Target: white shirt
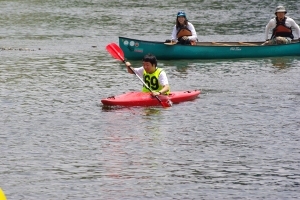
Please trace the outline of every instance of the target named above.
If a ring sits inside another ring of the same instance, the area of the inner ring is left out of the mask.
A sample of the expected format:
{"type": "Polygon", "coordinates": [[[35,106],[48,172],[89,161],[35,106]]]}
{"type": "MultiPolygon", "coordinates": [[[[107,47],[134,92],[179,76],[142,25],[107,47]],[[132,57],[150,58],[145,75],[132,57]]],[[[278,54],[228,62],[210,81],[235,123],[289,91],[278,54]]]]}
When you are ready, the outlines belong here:
{"type": "MultiPolygon", "coordinates": [[[[187,28],[191,31],[192,35],[193,36],[188,36],[189,40],[192,41],[196,41],[197,39],[197,35],[194,27],[192,23],[188,22],[187,28]]],[[[170,40],[175,41],[177,41],[177,32],[180,30],[176,28],[176,25],[174,25],[174,26],[171,38],[173,38],[170,40]]]]}
{"type": "MultiPolygon", "coordinates": [[[[290,28],[291,28],[291,27],[295,29],[295,33],[293,30],[294,39],[299,39],[300,37],[300,29],[299,27],[293,19],[287,16],[286,17],[285,25],[290,28]]],[[[269,21],[270,22],[266,25],[265,32],[265,36],[266,40],[268,39],[268,35],[271,28],[272,31],[276,26],[276,18],[274,18],[269,21]]]]}
{"type": "MultiPolygon", "coordinates": [[[[165,71],[164,70],[162,71],[161,72],[158,78],[159,82],[162,86],[166,86],[164,85],[169,84],[168,81],[165,71]]],[[[144,68],[142,67],[138,68],[134,68],[134,70],[139,77],[143,79],[144,68]]]]}

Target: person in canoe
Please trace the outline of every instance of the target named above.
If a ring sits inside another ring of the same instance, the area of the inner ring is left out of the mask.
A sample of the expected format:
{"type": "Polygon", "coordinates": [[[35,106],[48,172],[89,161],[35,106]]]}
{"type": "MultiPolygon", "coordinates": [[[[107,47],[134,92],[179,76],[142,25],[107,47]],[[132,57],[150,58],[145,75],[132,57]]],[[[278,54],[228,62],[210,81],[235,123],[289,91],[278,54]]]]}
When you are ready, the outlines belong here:
{"type": "MultiPolygon", "coordinates": [[[[143,66],[138,68],[132,68],[136,74],[140,77],[143,77],[144,81],[149,87],[152,91],[152,95],[154,96],[161,95],[161,94],[168,95],[170,92],[170,88],[167,76],[164,70],[160,68],[157,67],[157,60],[155,56],[151,54],[148,54],[143,57],[142,62],[143,62],[143,66]]],[[[130,62],[126,62],[125,64],[129,74],[134,74],[130,69],[129,67],[131,67],[131,63],[130,62]]],[[[150,91],[146,88],[148,87],[143,86],[142,91],[144,92],[148,92],[150,91]]]]}
{"type": "Polygon", "coordinates": [[[278,6],[276,9],[275,13],[276,17],[270,20],[265,29],[266,42],[262,44],[265,45],[286,44],[290,44],[292,39],[298,38],[299,40],[300,35],[300,31],[299,26],[293,19],[287,16],[286,15],[287,12],[284,6],[278,6]],[[269,41],[268,36],[270,29],[274,29],[270,40],[269,41]],[[295,30],[295,37],[292,32],[292,28],[296,29],[295,30]]]}
{"type": "Polygon", "coordinates": [[[185,45],[195,45],[197,40],[197,34],[194,27],[192,23],[188,22],[188,20],[186,16],[186,13],[182,11],[177,12],[176,23],[173,29],[172,35],[171,36],[171,40],[167,40],[165,41],[171,43],[169,42],[185,45]]]}

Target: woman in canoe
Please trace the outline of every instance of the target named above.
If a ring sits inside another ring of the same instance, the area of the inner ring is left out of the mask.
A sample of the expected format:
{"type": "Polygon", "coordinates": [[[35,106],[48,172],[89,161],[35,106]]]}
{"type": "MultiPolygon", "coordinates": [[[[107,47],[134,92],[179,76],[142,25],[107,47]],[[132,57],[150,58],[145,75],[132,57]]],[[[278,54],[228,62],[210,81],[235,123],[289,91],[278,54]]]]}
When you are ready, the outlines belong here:
{"type": "Polygon", "coordinates": [[[282,6],[278,6],[276,9],[275,13],[276,17],[270,20],[265,29],[266,42],[263,45],[285,44],[287,44],[291,43],[291,40],[297,38],[299,39],[300,35],[300,30],[298,24],[291,18],[284,15],[287,13],[286,9],[282,6]],[[270,40],[268,38],[269,30],[273,28],[273,33],[270,40]],[[295,30],[295,37],[292,32],[292,28],[296,29],[295,30]]]}
{"type": "MultiPolygon", "coordinates": [[[[152,91],[152,95],[155,96],[163,94],[168,95],[170,92],[170,87],[168,81],[168,79],[164,70],[160,68],[157,68],[157,60],[155,56],[151,54],[146,54],[142,60],[143,64],[143,66],[138,68],[132,68],[136,74],[140,77],[143,77],[144,81],[152,91]]],[[[129,62],[125,62],[126,66],[129,73],[134,74],[130,69],[129,67],[131,67],[131,63],[129,62]]],[[[144,92],[148,92],[150,91],[146,88],[148,87],[143,86],[142,91],[144,92]]]]}
{"type": "Polygon", "coordinates": [[[172,35],[171,37],[171,41],[166,40],[168,41],[165,42],[172,42],[185,45],[195,45],[197,40],[197,34],[194,27],[192,23],[188,22],[185,12],[181,11],[177,12],[176,23],[173,29],[172,35]]]}

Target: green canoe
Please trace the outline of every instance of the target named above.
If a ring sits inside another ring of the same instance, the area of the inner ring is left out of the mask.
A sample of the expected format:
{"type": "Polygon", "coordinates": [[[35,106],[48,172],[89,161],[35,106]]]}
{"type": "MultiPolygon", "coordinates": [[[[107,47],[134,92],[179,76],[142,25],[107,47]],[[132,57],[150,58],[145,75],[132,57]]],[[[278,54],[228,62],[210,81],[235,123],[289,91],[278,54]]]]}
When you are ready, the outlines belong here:
{"type": "Polygon", "coordinates": [[[297,39],[290,44],[278,45],[263,46],[262,43],[264,42],[197,42],[196,46],[186,45],[172,44],[168,43],[153,41],[148,41],[129,38],[119,37],[119,46],[123,51],[126,59],[137,60],[141,60],[145,54],[151,53],[155,55],[158,59],[162,60],[185,59],[221,59],[244,58],[272,57],[293,56],[300,56],[300,43],[297,39]]]}

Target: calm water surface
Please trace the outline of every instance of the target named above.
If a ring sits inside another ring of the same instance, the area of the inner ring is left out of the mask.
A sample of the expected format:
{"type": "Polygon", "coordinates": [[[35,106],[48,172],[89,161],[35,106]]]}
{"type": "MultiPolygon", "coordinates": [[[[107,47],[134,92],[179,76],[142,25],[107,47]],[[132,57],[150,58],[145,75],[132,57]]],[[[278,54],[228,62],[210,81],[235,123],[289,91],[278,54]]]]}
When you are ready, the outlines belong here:
{"type": "MultiPolygon", "coordinates": [[[[118,36],[164,41],[170,37],[176,13],[183,8],[194,25],[201,41],[264,41],[264,26],[274,15],[274,9],[281,1],[236,0],[222,1],[162,1],[66,0],[60,1],[24,0],[1,1],[0,30],[0,82],[1,86],[0,101],[0,150],[1,154],[0,185],[8,199],[182,199],[299,199],[300,183],[300,150],[299,146],[300,112],[300,57],[221,60],[197,60],[159,61],[159,66],[166,70],[173,90],[202,90],[201,95],[196,100],[175,105],[171,108],[106,108],[101,105],[100,99],[126,92],[140,90],[141,84],[136,77],[126,73],[124,66],[109,55],[104,49],[107,44],[118,41],[118,36]]],[[[300,25],[300,3],[295,0],[287,0],[285,4],[289,15],[300,25]]],[[[141,61],[132,61],[133,66],[141,66],[141,61]]]]}

